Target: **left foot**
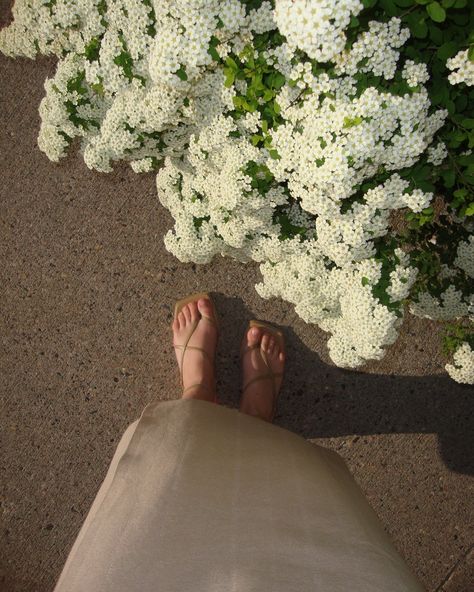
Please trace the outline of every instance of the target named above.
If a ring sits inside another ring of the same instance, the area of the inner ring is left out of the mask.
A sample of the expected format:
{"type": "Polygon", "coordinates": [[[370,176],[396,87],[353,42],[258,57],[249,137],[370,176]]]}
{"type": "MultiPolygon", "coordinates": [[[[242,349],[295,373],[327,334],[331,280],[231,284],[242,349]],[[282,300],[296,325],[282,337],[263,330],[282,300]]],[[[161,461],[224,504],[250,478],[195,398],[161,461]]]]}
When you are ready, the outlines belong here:
{"type": "Polygon", "coordinates": [[[202,298],[197,301],[186,304],[177,316],[172,325],[173,333],[173,342],[179,367],[183,381],[183,391],[182,398],[196,398],[211,401],[215,401],[216,389],[214,367],[214,360],[217,342],[217,331],[212,303],[207,299],[202,298]],[[188,346],[183,356],[184,348],[175,346],[187,344],[188,346]],[[190,348],[189,346],[200,348],[206,352],[190,348]],[[213,323],[202,316],[212,318],[213,323]]]}

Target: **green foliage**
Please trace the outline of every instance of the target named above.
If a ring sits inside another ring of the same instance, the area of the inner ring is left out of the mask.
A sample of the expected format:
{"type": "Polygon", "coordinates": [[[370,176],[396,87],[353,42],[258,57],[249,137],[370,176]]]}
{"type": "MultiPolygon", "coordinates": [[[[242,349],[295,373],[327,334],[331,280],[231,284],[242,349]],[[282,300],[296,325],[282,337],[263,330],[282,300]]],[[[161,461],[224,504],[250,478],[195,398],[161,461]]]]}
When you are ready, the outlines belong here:
{"type": "MultiPolygon", "coordinates": [[[[411,37],[401,49],[401,64],[405,59],[427,63],[431,79],[426,85],[434,108],[448,110],[448,120],[436,137],[447,146],[448,156],[440,165],[433,166],[424,155],[416,165],[400,172],[401,176],[410,182],[411,189],[417,188],[443,197],[437,209],[431,206],[418,213],[408,211],[405,216],[407,226],[398,233],[392,233],[398,244],[410,253],[411,262],[418,270],[418,277],[411,291],[411,298],[416,300],[417,294],[425,290],[437,297],[452,284],[466,296],[472,292],[472,279],[459,269],[453,278],[440,279],[442,264],[455,269],[456,248],[460,240],[466,240],[468,233],[462,221],[474,217],[474,88],[462,84],[450,85],[447,78],[450,73],[445,62],[460,51],[468,49],[468,58],[474,61],[474,3],[466,0],[363,0],[364,9],[358,16],[359,26],[349,30],[347,47],[351,46],[361,30],[367,30],[369,20],[387,20],[393,16],[401,18],[403,24],[410,29],[411,37]]],[[[463,341],[470,340],[474,346],[474,332],[470,335],[458,327],[457,332],[451,332],[446,340],[451,354],[463,341]]],[[[371,75],[358,72],[357,76],[359,93],[369,86],[384,88],[388,83],[371,75]]],[[[389,91],[399,94],[417,92],[417,89],[410,89],[397,73],[389,91]]],[[[383,181],[385,175],[381,171],[371,181],[364,184],[354,196],[355,201],[371,186],[383,181]]],[[[384,303],[384,279],[373,292],[384,303]]],[[[362,278],[363,285],[368,285],[368,278],[362,278]]],[[[386,246],[389,241],[385,238],[380,241],[386,246]]]]}
{"type": "MultiPolygon", "coordinates": [[[[372,293],[375,298],[397,316],[402,317],[404,302],[392,302],[387,290],[390,284],[390,274],[401,261],[394,251],[398,247],[396,239],[392,238],[388,240],[381,240],[375,241],[376,251],[375,260],[382,264],[381,276],[378,282],[372,286],[372,293]]],[[[362,278],[362,285],[368,284],[367,278],[362,278]]]]}
{"type": "Polygon", "coordinates": [[[450,323],[445,326],[442,341],[444,354],[448,357],[451,357],[460,346],[466,341],[472,349],[474,346],[474,332],[469,328],[459,323],[450,323]]]}
{"type": "Polygon", "coordinates": [[[90,62],[95,61],[99,58],[100,47],[101,43],[99,38],[93,38],[85,48],[84,52],[85,56],[90,62]]]}
{"type": "Polygon", "coordinates": [[[176,72],[177,77],[184,81],[187,81],[188,77],[186,71],[185,66],[180,66],[180,67],[176,72]]]}

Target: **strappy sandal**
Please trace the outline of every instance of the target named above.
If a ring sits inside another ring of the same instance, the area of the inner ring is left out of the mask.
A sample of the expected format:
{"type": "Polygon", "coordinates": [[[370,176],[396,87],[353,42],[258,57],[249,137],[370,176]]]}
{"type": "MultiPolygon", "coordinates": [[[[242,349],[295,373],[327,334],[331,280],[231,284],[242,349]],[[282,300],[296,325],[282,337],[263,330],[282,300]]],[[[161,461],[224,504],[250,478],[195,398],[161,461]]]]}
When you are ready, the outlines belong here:
{"type": "MultiPolygon", "coordinates": [[[[210,317],[200,314],[200,317],[194,322],[189,336],[184,344],[173,344],[174,348],[182,349],[180,378],[183,389],[183,394],[190,389],[198,386],[208,391],[210,391],[209,387],[202,383],[196,383],[184,388],[184,381],[183,377],[184,373],[184,356],[187,350],[191,349],[200,351],[213,366],[215,362],[211,358],[207,351],[197,346],[192,346],[188,344],[201,319],[203,319],[215,325],[218,333],[219,333],[216,308],[212,299],[208,293],[200,292],[189,296],[176,302],[174,312],[174,319],[176,320],[177,316],[184,306],[192,302],[198,301],[200,299],[206,299],[210,301],[214,314],[214,319],[210,317]]],[[[215,396],[214,403],[219,404],[216,391],[215,392],[215,396]]]]}
{"type": "Polygon", "coordinates": [[[273,397],[273,406],[272,415],[270,420],[272,423],[276,414],[277,401],[281,387],[277,391],[276,379],[284,376],[283,372],[275,373],[272,370],[265,351],[261,349],[261,341],[253,346],[246,345],[248,331],[253,327],[262,328],[272,335],[278,343],[281,351],[285,353],[283,333],[271,324],[256,320],[251,320],[248,325],[242,342],[240,355],[241,359],[249,352],[255,349],[259,349],[262,358],[267,368],[267,372],[254,377],[246,383],[242,390],[242,396],[250,385],[260,380],[272,379],[273,397]]]}

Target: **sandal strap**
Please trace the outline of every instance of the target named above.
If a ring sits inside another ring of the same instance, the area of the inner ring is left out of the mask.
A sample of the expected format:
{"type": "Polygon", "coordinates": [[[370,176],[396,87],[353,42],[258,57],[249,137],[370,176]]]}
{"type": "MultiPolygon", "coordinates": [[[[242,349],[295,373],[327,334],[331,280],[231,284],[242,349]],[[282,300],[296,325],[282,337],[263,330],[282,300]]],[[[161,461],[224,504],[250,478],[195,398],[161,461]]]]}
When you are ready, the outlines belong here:
{"type": "Polygon", "coordinates": [[[283,377],[283,373],[276,373],[270,372],[266,374],[259,375],[248,381],[246,385],[242,388],[242,393],[252,384],[260,380],[271,379],[273,380],[274,395],[275,393],[276,387],[275,382],[275,378],[283,377]]]}
{"type": "Polygon", "coordinates": [[[183,345],[177,344],[172,346],[175,348],[182,349],[186,351],[191,349],[193,350],[197,350],[203,353],[210,363],[213,363],[213,359],[207,351],[197,346],[183,345]]]}
{"type": "Polygon", "coordinates": [[[211,392],[211,388],[206,385],[202,383],[197,383],[190,385],[183,389],[183,393],[187,391],[192,388],[198,387],[198,386],[203,388],[209,392],[211,392]]]}
{"type": "Polygon", "coordinates": [[[260,349],[261,345],[262,344],[258,343],[251,346],[247,345],[245,347],[241,348],[240,355],[241,358],[243,358],[245,354],[256,349],[260,349]]]}
{"type": "MultiPolygon", "coordinates": [[[[202,315],[194,321],[192,325],[190,333],[184,344],[173,344],[173,348],[177,348],[182,350],[181,361],[181,373],[181,384],[184,385],[184,358],[185,354],[188,349],[196,350],[201,352],[211,364],[215,363],[207,351],[201,347],[188,345],[201,319],[203,319],[216,325],[215,321],[212,318],[202,315]]],[[[186,390],[189,388],[188,386],[186,390]]]]}
{"type": "Polygon", "coordinates": [[[181,382],[183,386],[184,384],[184,358],[186,351],[187,347],[191,348],[193,346],[188,346],[188,344],[194,333],[198,325],[199,321],[199,319],[197,319],[193,322],[192,327],[190,333],[184,344],[179,348],[183,350],[182,352],[181,361],[181,382]]]}
{"type": "Polygon", "coordinates": [[[270,365],[265,351],[261,349],[261,343],[258,343],[251,346],[246,346],[241,352],[241,358],[247,353],[256,349],[259,349],[262,358],[268,370],[267,374],[260,374],[248,381],[242,390],[242,395],[250,385],[260,380],[271,379],[272,383],[273,397],[276,398],[277,392],[276,382],[275,379],[279,377],[283,377],[283,373],[279,372],[277,373],[273,372],[270,365]]]}
{"type": "Polygon", "coordinates": [[[217,323],[215,319],[212,318],[202,314],[201,312],[200,315],[200,319],[201,319],[205,320],[209,322],[217,327],[217,323]]]}

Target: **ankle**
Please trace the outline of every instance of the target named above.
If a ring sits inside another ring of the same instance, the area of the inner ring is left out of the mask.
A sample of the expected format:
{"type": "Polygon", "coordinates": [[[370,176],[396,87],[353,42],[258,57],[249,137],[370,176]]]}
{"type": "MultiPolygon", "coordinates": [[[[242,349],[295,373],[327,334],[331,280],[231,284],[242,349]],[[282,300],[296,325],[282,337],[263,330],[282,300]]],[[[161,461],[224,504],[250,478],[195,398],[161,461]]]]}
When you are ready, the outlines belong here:
{"type": "Polygon", "coordinates": [[[181,398],[186,399],[197,399],[209,401],[214,401],[216,394],[215,389],[205,386],[197,385],[193,387],[185,390],[182,394],[181,398]]]}

